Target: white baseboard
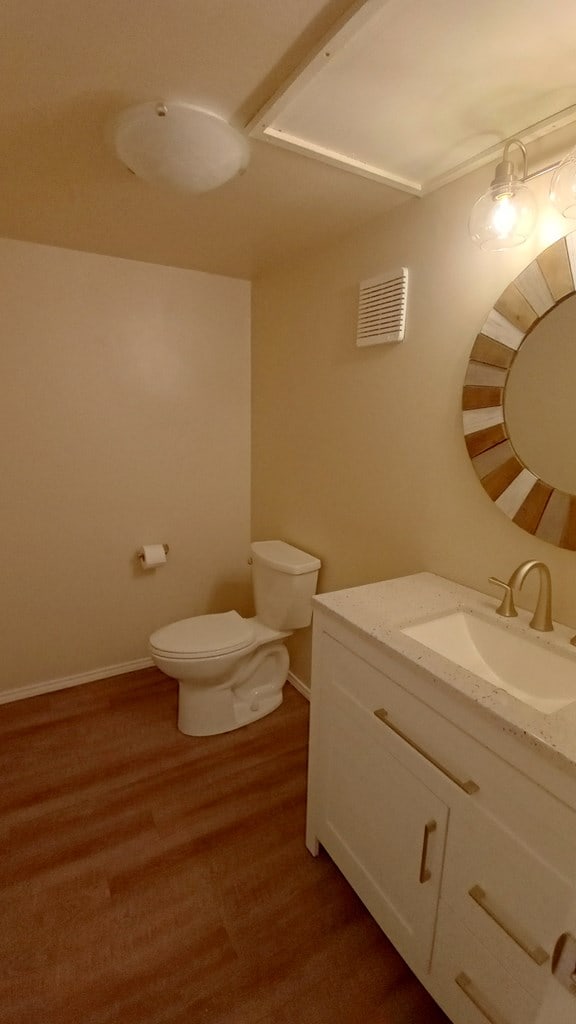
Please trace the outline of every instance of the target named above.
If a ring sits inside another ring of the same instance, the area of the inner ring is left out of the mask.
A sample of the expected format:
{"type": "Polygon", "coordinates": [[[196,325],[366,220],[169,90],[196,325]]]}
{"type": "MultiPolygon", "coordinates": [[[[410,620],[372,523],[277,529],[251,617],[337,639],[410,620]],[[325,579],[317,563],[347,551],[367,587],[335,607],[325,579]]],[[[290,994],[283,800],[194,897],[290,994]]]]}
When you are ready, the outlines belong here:
{"type": "Polygon", "coordinates": [[[294,687],[299,692],[310,702],[310,687],[304,683],[296,676],[290,670],[288,673],[288,680],[294,687]]]}
{"type": "Polygon", "coordinates": [[[150,667],[154,664],[151,658],[141,658],[133,661],[96,669],[73,676],[63,677],[42,682],[7,691],[0,691],[0,704],[7,703],[87,683],[114,676],[120,675],[150,667]]]}
{"type": "MultiPolygon", "coordinates": [[[[7,703],[96,681],[102,679],[143,669],[153,667],[154,663],[151,658],[144,658],[92,670],[76,675],[49,680],[6,691],[0,691],[0,704],[7,703]]],[[[310,701],[310,688],[289,670],[288,680],[306,699],[310,701]]]]}

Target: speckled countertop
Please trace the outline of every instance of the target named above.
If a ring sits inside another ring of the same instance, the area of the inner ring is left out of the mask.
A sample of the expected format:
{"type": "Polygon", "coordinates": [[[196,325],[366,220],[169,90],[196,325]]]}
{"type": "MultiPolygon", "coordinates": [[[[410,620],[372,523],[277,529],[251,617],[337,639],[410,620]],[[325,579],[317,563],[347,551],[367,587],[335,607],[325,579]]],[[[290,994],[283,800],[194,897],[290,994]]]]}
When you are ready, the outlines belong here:
{"type": "Polygon", "coordinates": [[[554,763],[576,777],[576,701],[549,713],[540,711],[405,634],[403,630],[424,621],[460,610],[468,610],[539,647],[552,650],[573,663],[576,695],[576,648],[568,643],[576,630],[556,623],[552,633],[540,633],[528,627],[533,613],[518,609],[518,618],[509,619],[494,615],[500,600],[430,573],[418,574],[316,596],[314,602],[362,634],[381,642],[384,646],[430,674],[436,682],[471,701],[494,722],[537,748],[554,763]]]}

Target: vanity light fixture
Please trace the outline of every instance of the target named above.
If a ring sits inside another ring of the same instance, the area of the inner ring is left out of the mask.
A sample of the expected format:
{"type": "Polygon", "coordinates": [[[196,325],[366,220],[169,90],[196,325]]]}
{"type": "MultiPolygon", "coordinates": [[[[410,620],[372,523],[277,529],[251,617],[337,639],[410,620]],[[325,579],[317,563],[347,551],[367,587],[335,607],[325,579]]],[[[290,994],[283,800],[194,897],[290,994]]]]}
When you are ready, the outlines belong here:
{"type": "Polygon", "coordinates": [[[526,182],[545,173],[554,172],[549,191],[550,201],[565,218],[576,218],[576,147],[570,150],[563,159],[531,173],[527,173],[527,155],[525,145],[519,139],[511,139],[505,144],[502,161],[496,167],[494,178],[487,192],[474,204],[469,219],[469,233],[474,242],[486,251],[502,251],[521,244],[529,237],[536,223],[537,211],[536,201],[526,182]],[[509,150],[515,145],[521,150],[522,160],[520,174],[516,171],[514,163],[509,157],[509,150]]]}
{"type": "Polygon", "coordinates": [[[537,204],[532,192],[525,183],[527,176],[527,155],[525,145],[518,139],[513,139],[505,144],[502,161],[497,165],[494,178],[489,188],[477,201],[472,209],[469,220],[469,232],[473,241],[483,249],[489,251],[505,250],[521,244],[526,241],[535,226],[537,214],[537,204]],[[520,176],[516,171],[514,163],[509,157],[509,150],[516,145],[522,153],[522,166],[520,176]]]}
{"type": "Polygon", "coordinates": [[[549,195],[550,200],[563,216],[570,218],[576,218],[576,148],[572,148],[556,167],[551,183],[549,195]]]}

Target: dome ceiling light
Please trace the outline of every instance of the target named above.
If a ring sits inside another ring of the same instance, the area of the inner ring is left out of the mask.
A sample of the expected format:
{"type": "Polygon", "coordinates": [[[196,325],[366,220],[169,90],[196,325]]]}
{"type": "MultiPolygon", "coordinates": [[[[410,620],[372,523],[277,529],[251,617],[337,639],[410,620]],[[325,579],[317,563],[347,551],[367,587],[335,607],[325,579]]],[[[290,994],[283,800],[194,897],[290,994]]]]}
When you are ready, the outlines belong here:
{"type": "Polygon", "coordinates": [[[250,153],[248,142],[244,135],[219,116],[185,103],[149,102],[129,108],[120,114],[113,126],[114,145],[119,159],[137,176],[149,182],[169,185],[178,189],[195,193],[201,193],[217,188],[245,170],[248,165],[250,153]]]}

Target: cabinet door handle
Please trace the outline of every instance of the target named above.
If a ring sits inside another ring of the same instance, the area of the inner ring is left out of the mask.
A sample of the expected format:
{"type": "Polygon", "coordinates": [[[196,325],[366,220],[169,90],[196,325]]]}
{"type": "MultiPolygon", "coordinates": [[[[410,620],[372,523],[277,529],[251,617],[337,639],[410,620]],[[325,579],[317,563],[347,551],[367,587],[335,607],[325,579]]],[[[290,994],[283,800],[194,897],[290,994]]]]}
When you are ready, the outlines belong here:
{"type": "Polygon", "coordinates": [[[431,878],[431,872],[427,865],[428,848],[430,836],[437,830],[437,822],[431,819],[424,827],[424,831],[420,866],[419,877],[419,882],[424,883],[431,878]]]}
{"type": "Polygon", "coordinates": [[[403,732],[388,719],[388,713],[384,708],[374,710],[374,715],[412,748],[432,764],[461,789],[469,795],[473,795],[479,791],[479,786],[471,780],[463,781],[457,777],[403,732]]]}
{"type": "Polygon", "coordinates": [[[541,947],[530,942],[529,939],[521,937],[513,931],[511,926],[502,920],[490,905],[486,893],[479,885],[475,885],[469,890],[468,894],[476,903],[512,940],[518,946],[540,967],[549,960],[549,954],[541,947]]]}
{"type": "Polygon", "coordinates": [[[478,994],[470,978],[464,972],[460,972],[455,979],[456,983],[466,996],[490,1024],[506,1024],[505,1020],[500,1015],[496,1015],[493,1010],[488,1010],[483,1003],[481,995],[478,994]]]}

